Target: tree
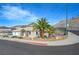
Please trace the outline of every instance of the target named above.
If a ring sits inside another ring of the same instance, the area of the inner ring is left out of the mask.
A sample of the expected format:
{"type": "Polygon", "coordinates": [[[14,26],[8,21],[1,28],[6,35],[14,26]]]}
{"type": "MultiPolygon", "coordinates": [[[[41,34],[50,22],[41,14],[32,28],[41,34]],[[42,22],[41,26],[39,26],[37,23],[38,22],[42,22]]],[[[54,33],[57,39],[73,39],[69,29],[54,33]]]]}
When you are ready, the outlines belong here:
{"type": "Polygon", "coordinates": [[[40,34],[40,37],[43,38],[44,38],[44,34],[47,29],[48,25],[47,19],[45,18],[41,18],[36,20],[38,21],[35,23],[34,22],[33,29],[34,30],[39,30],[40,34]]]}
{"type": "Polygon", "coordinates": [[[52,34],[55,33],[55,28],[53,26],[49,25],[47,27],[47,32],[49,35],[50,38],[52,34]]]}

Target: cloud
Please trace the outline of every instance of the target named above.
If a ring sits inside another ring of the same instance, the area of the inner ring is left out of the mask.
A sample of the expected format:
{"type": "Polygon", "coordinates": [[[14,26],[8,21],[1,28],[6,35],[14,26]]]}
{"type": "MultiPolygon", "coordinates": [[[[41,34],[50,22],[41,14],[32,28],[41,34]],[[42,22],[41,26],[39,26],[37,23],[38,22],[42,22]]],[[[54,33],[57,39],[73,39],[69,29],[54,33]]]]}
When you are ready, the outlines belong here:
{"type": "Polygon", "coordinates": [[[35,21],[38,17],[37,18],[34,14],[27,10],[25,10],[19,7],[15,6],[2,6],[2,10],[0,10],[1,17],[0,15],[0,17],[4,18],[8,20],[22,20],[35,21]]]}

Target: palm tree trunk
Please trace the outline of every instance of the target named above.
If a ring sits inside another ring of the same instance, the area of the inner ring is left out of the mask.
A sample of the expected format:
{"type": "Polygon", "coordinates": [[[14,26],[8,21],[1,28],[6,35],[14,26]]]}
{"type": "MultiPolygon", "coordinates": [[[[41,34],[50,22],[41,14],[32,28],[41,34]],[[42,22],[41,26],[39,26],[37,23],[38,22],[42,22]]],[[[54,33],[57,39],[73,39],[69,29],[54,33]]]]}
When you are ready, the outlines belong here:
{"type": "Polygon", "coordinates": [[[51,34],[49,34],[49,38],[51,38],[51,34]]]}
{"type": "Polygon", "coordinates": [[[43,38],[44,38],[44,31],[42,29],[40,32],[40,37],[43,38]]]}

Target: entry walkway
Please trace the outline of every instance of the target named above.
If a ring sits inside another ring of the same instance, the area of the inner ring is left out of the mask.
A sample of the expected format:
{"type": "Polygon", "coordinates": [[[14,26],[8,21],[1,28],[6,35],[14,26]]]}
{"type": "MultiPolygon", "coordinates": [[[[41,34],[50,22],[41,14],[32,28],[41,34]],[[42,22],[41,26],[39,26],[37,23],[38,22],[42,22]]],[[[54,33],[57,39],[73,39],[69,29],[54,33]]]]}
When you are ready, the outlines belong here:
{"type": "Polygon", "coordinates": [[[38,41],[30,40],[22,39],[18,39],[6,38],[0,38],[2,40],[8,40],[13,41],[26,43],[31,44],[44,46],[59,46],[66,45],[70,45],[74,44],[79,43],[79,36],[76,35],[70,32],[68,32],[68,37],[66,39],[57,41],[38,41]]]}

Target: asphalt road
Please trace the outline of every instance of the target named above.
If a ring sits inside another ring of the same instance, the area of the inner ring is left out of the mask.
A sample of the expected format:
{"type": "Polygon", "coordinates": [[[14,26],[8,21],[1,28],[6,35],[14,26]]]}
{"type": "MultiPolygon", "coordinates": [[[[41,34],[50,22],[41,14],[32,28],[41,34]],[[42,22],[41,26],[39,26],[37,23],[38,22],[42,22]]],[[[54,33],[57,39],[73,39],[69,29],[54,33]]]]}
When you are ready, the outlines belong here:
{"type": "Polygon", "coordinates": [[[71,30],[69,31],[79,36],[79,30],[71,30]]]}
{"type": "Polygon", "coordinates": [[[0,40],[0,55],[78,55],[79,53],[79,44],[72,45],[68,46],[48,46],[50,47],[44,46],[40,46],[28,44],[23,43],[15,42],[4,40],[0,40]]]}

